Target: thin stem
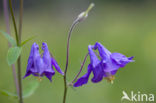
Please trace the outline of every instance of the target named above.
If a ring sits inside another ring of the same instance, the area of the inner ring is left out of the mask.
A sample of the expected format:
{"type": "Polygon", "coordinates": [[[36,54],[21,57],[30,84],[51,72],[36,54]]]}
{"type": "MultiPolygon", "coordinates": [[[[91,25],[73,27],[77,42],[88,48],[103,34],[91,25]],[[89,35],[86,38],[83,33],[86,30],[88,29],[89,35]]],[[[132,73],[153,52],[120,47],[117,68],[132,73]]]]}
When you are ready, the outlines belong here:
{"type": "Polygon", "coordinates": [[[20,0],[20,11],[19,15],[20,13],[19,24],[19,42],[21,45],[21,41],[22,29],[23,17],[23,0],[20,0]]]}
{"type": "Polygon", "coordinates": [[[75,26],[79,21],[76,19],[73,23],[68,34],[67,45],[67,50],[66,59],[66,63],[65,74],[66,76],[68,65],[68,63],[69,59],[68,61],[69,57],[69,46],[71,35],[72,32],[75,26]]]}
{"type": "Polygon", "coordinates": [[[64,92],[63,103],[66,103],[67,89],[68,89],[66,82],[65,84],[65,78],[64,80],[64,92]]]}
{"type": "Polygon", "coordinates": [[[76,24],[79,22],[77,18],[73,23],[68,34],[67,44],[67,48],[66,61],[66,65],[64,75],[64,92],[63,103],[66,103],[67,87],[68,89],[67,85],[67,83],[66,76],[68,67],[69,55],[69,46],[71,35],[72,32],[76,24]]]}
{"type": "Polygon", "coordinates": [[[21,56],[19,56],[17,63],[18,71],[18,75],[19,89],[19,103],[23,103],[22,92],[22,84],[21,71],[21,56]]]}
{"type": "MultiPolygon", "coordinates": [[[[23,8],[22,4],[23,6],[23,1],[20,1],[20,23],[19,23],[21,27],[19,27],[20,31],[19,29],[20,33],[19,35],[18,35],[16,23],[13,11],[12,4],[11,0],[9,0],[9,4],[11,13],[12,19],[14,26],[15,34],[16,38],[17,46],[20,46],[21,42],[21,38],[22,24],[22,20],[23,8]]],[[[22,86],[21,71],[21,57],[20,55],[17,61],[18,75],[19,90],[19,103],[23,103],[22,92],[22,86]]]]}
{"type": "Polygon", "coordinates": [[[67,87],[68,89],[66,77],[68,67],[69,55],[69,46],[71,35],[72,32],[76,24],[77,24],[87,18],[88,12],[93,8],[94,4],[92,3],[91,3],[88,9],[84,12],[83,12],[80,14],[79,15],[75,21],[73,23],[71,27],[68,35],[67,44],[67,48],[66,61],[66,65],[64,75],[64,92],[63,103],[66,103],[67,87]]]}
{"type": "Polygon", "coordinates": [[[15,32],[16,40],[17,45],[19,46],[19,41],[17,29],[15,18],[13,11],[12,4],[11,0],[9,0],[9,4],[12,18],[13,23],[15,32]]]}
{"type": "MultiPolygon", "coordinates": [[[[11,35],[10,31],[9,20],[8,5],[6,4],[8,4],[7,0],[3,0],[4,14],[6,26],[7,32],[10,36],[11,35]]],[[[19,89],[17,76],[16,71],[15,64],[12,64],[11,67],[12,67],[12,71],[15,85],[16,87],[16,91],[19,96],[19,89]]],[[[8,41],[8,45],[10,49],[11,45],[8,41]]]]}
{"type": "MultiPolygon", "coordinates": [[[[18,80],[20,85],[19,86],[19,91],[20,89],[19,96],[19,102],[22,103],[23,103],[22,90],[22,82],[21,69],[21,55],[20,55],[17,62],[18,70],[18,80]]],[[[19,46],[21,43],[22,29],[23,13],[23,0],[20,0],[20,11],[19,15],[20,13],[19,22],[19,36],[18,34],[19,40],[19,46]]]]}
{"type": "Polygon", "coordinates": [[[76,76],[71,83],[72,84],[76,81],[81,72],[83,68],[87,58],[89,54],[90,53],[87,53],[82,64],[81,65],[80,70],[76,76]]]}

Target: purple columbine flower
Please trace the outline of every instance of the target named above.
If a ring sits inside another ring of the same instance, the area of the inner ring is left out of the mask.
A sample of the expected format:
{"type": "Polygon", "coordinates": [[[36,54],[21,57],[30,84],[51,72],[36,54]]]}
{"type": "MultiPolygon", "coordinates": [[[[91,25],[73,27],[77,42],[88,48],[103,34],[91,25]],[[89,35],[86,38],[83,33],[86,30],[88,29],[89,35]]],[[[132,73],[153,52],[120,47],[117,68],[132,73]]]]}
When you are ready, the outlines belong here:
{"type": "Polygon", "coordinates": [[[91,81],[94,83],[98,83],[99,82],[104,78],[105,78],[109,81],[112,81],[114,78],[114,76],[118,70],[120,68],[124,67],[127,63],[132,62],[133,62],[133,57],[130,57],[128,58],[122,54],[118,53],[112,53],[108,50],[101,44],[97,42],[94,46],[90,45],[89,44],[88,49],[90,57],[90,64],[88,65],[88,69],[86,74],[79,78],[75,84],[74,83],[74,87],[78,87],[83,85],[86,84],[87,84],[90,74],[93,73],[94,76],[91,81]],[[96,50],[98,49],[99,54],[99,58],[98,58],[96,53],[92,50],[96,50]]]}
{"type": "Polygon", "coordinates": [[[42,43],[43,56],[40,55],[39,50],[39,46],[35,43],[34,43],[31,48],[30,55],[28,59],[28,61],[26,73],[24,77],[24,78],[32,74],[32,75],[40,77],[46,76],[50,81],[52,81],[52,77],[55,73],[54,68],[53,70],[53,65],[59,73],[63,75],[64,75],[64,74],[60,68],[56,61],[53,57],[52,58],[48,49],[48,47],[46,43],[42,43]]]}

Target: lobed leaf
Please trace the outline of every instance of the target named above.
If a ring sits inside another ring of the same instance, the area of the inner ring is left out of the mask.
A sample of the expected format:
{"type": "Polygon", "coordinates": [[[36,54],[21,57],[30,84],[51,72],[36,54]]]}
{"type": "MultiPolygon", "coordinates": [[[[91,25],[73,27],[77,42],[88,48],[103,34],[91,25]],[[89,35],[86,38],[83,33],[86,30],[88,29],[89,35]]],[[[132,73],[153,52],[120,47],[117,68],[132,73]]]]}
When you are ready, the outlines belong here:
{"type": "Polygon", "coordinates": [[[6,96],[15,98],[16,100],[18,98],[17,94],[9,92],[9,91],[4,90],[0,90],[0,92],[1,94],[6,96]]]}
{"type": "Polygon", "coordinates": [[[27,39],[21,43],[21,46],[25,45],[27,42],[37,37],[36,35],[34,36],[33,36],[27,39]]]}
{"type": "Polygon", "coordinates": [[[32,81],[34,82],[30,82],[30,84],[24,89],[23,94],[23,98],[27,98],[31,96],[33,93],[34,95],[35,90],[39,87],[39,82],[37,81],[32,81]]]}
{"type": "Polygon", "coordinates": [[[16,47],[18,46],[9,48],[7,56],[7,61],[9,65],[10,65],[14,64],[17,60],[21,53],[22,49],[21,47],[16,47]]]}
{"type": "Polygon", "coordinates": [[[14,40],[12,36],[11,37],[8,33],[1,31],[0,30],[1,35],[2,33],[3,35],[8,41],[9,42],[10,42],[12,46],[16,46],[17,45],[15,40],[14,40]]]}

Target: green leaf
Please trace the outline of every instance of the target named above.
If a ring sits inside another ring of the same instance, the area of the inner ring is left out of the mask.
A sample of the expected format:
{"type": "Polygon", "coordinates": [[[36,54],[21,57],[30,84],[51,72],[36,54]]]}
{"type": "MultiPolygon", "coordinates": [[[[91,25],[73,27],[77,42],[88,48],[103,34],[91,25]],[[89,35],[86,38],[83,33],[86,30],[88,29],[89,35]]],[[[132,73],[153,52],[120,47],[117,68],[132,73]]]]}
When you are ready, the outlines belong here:
{"type": "Polygon", "coordinates": [[[39,82],[37,81],[32,81],[34,82],[30,82],[30,84],[24,89],[23,94],[23,98],[27,98],[32,95],[39,86],[39,82]]]}
{"type": "Polygon", "coordinates": [[[21,53],[22,49],[21,47],[16,47],[18,46],[10,48],[9,48],[7,56],[7,61],[9,65],[14,64],[17,60],[21,53]]]}
{"type": "MultiPolygon", "coordinates": [[[[31,96],[39,86],[39,82],[37,81],[33,81],[29,83],[23,91],[23,98],[27,98],[31,96]]],[[[10,92],[5,90],[0,90],[0,93],[5,96],[12,97],[15,99],[18,99],[18,95],[15,93],[10,92]]]]}
{"type": "Polygon", "coordinates": [[[1,31],[0,30],[1,35],[2,33],[4,37],[10,42],[12,46],[16,46],[17,45],[16,42],[12,37],[12,35],[11,37],[8,33],[1,31]]]}
{"type": "Polygon", "coordinates": [[[21,46],[25,45],[27,42],[37,37],[36,35],[33,36],[27,39],[21,43],[21,46]]]}
{"type": "Polygon", "coordinates": [[[18,98],[17,94],[9,92],[9,91],[4,90],[0,90],[0,92],[1,94],[6,96],[15,98],[16,100],[18,98]]]}

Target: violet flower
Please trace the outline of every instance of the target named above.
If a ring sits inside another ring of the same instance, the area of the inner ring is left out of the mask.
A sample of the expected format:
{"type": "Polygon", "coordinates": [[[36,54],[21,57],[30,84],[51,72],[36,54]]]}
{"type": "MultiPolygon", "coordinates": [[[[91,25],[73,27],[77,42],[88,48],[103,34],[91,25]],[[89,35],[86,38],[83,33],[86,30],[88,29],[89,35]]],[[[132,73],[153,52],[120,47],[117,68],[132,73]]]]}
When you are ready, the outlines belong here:
{"type": "Polygon", "coordinates": [[[40,55],[39,50],[39,46],[35,43],[34,43],[31,48],[30,55],[28,59],[28,61],[26,73],[24,77],[24,78],[32,74],[33,75],[38,77],[42,77],[45,76],[51,81],[52,81],[52,77],[55,73],[54,68],[53,70],[53,65],[59,73],[63,75],[64,75],[64,74],[60,68],[56,61],[53,57],[52,58],[48,49],[48,47],[46,43],[42,43],[43,56],[40,55]]]}
{"type": "Polygon", "coordinates": [[[88,65],[88,69],[86,74],[79,78],[75,84],[74,83],[74,87],[78,87],[83,85],[86,84],[87,84],[90,74],[93,73],[94,76],[91,81],[94,83],[98,83],[99,82],[104,78],[105,78],[109,81],[112,82],[110,81],[114,80],[114,76],[118,70],[119,68],[123,68],[127,63],[132,62],[133,62],[133,57],[130,57],[128,58],[122,54],[118,53],[112,53],[108,50],[101,44],[97,42],[94,46],[90,45],[89,44],[88,49],[90,57],[90,64],[88,65]],[[97,48],[99,52],[99,58],[98,58],[96,53],[92,50],[96,50],[97,48]]]}

